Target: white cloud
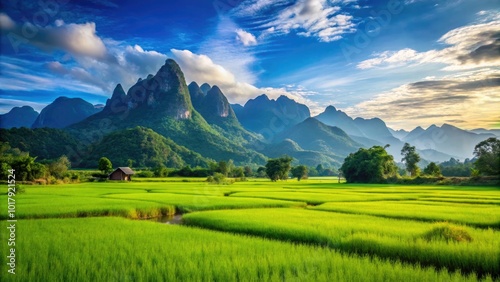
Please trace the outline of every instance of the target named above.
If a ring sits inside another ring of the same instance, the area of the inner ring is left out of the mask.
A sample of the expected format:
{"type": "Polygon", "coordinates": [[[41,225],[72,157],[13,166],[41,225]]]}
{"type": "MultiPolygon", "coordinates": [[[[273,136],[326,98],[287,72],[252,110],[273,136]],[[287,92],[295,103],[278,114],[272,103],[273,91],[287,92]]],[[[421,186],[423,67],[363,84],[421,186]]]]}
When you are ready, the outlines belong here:
{"type": "Polygon", "coordinates": [[[302,88],[297,88],[293,89],[287,88],[260,88],[248,83],[238,81],[234,75],[222,66],[215,63],[208,56],[195,54],[188,50],[180,50],[172,49],[171,52],[183,71],[188,83],[195,80],[199,85],[206,82],[212,85],[217,85],[222,91],[231,103],[236,103],[243,104],[250,99],[258,96],[262,94],[268,95],[271,99],[275,99],[282,95],[284,95],[300,103],[303,103],[311,107],[313,111],[319,108],[317,104],[306,98],[311,93],[302,88]]]}
{"type": "Polygon", "coordinates": [[[250,46],[257,45],[257,41],[256,37],[252,34],[248,32],[241,29],[238,29],[235,31],[237,35],[236,38],[238,40],[245,46],[250,46]]]}
{"type": "Polygon", "coordinates": [[[386,51],[381,53],[375,54],[373,58],[361,62],[356,66],[360,69],[368,69],[377,67],[386,68],[392,68],[406,65],[410,65],[430,63],[439,63],[447,66],[442,70],[460,70],[487,67],[496,67],[500,66],[500,40],[498,37],[498,30],[500,30],[500,21],[496,20],[485,23],[467,26],[451,30],[440,38],[438,42],[448,47],[431,50],[424,52],[418,52],[412,49],[407,48],[397,51],[386,51]]]}
{"type": "Polygon", "coordinates": [[[351,33],[355,31],[355,26],[352,20],[352,16],[347,14],[340,14],[341,8],[332,4],[325,0],[303,0],[296,3],[281,10],[277,16],[267,23],[261,26],[269,31],[271,30],[278,34],[286,34],[295,31],[299,36],[310,37],[316,37],[323,42],[329,42],[341,39],[343,33],[351,33]]]}
{"type": "MultiPolygon", "coordinates": [[[[60,62],[56,61],[48,62],[45,66],[53,73],[71,79],[71,83],[64,83],[60,85],[73,90],[80,87],[77,91],[83,91],[94,94],[109,95],[117,84],[121,83],[126,89],[133,85],[139,77],[144,77],[149,73],[155,74],[168,57],[164,54],[154,51],[145,50],[139,45],[132,46],[109,39],[102,39],[97,35],[95,23],[75,24],[67,24],[60,20],[56,20],[55,26],[37,27],[37,34],[26,42],[48,53],[54,50],[61,50],[72,56],[60,62]]],[[[3,78],[2,89],[25,88],[30,85],[16,79],[24,76],[22,71],[15,71],[11,70],[10,77],[3,78]],[[4,83],[16,81],[13,85],[4,83]]],[[[14,22],[5,14],[0,14],[1,31],[6,33],[12,32],[22,37],[22,27],[14,22]]],[[[39,76],[25,77],[30,81],[43,80],[43,85],[30,86],[34,88],[47,88],[43,90],[53,90],[58,87],[49,79],[39,76]]]]}
{"type": "Polygon", "coordinates": [[[417,126],[429,126],[438,120],[442,122],[451,123],[463,128],[494,127],[500,118],[498,111],[500,107],[500,76],[497,70],[491,68],[471,71],[445,76],[438,79],[430,77],[426,80],[403,85],[378,95],[374,98],[346,109],[347,113],[354,116],[373,117],[379,117],[395,128],[411,129],[417,126]]]}
{"type": "Polygon", "coordinates": [[[236,16],[256,16],[261,12],[268,9],[285,4],[289,4],[290,0],[259,0],[253,1],[249,0],[243,2],[232,11],[232,14],[236,16]]]}
{"type": "Polygon", "coordinates": [[[257,81],[257,74],[252,70],[252,66],[256,60],[252,48],[244,48],[243,45],[235,40],[235,30],[240,28],[233,20],[227,17],[220,17],[218,24],[213,35],[207,36],[205,41],[200,42],[200,47],[197,53],[206,55],[212,59],[216,64],[223,65],[225,69],[232,73],[238,81],[253,84],[257,81]]]}
{"type": "Polygon", "coordinates": [[[28,22],[22,26],[17,24],[5,13],[0,13],[0,30],[4,33],[17,36],[17,40],[22,41],[26,41],[35,46],[47,51],[51,51],[57,49],[63,50],[72,54],[86,56],[101,59],[106,56],[106,48],[102,40],[96,33],[96,25],[92,21],[84,24],[64,24],[61,20],[57,21],[55,26],[48,25],[47,27],[36,26],[28,22]]]}

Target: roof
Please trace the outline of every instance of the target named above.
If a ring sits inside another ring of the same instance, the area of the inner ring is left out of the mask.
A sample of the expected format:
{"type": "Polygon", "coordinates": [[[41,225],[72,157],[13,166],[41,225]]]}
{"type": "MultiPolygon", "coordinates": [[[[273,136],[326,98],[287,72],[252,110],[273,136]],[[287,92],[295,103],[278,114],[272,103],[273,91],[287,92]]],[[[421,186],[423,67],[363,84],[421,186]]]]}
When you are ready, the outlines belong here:
{"type": "Polygon", "coordinates": [[[120,170],[124,173],[128,175],[132,175],[136,173],[130,168],[128,167],[119,167],[114,171],[120,170]]]}

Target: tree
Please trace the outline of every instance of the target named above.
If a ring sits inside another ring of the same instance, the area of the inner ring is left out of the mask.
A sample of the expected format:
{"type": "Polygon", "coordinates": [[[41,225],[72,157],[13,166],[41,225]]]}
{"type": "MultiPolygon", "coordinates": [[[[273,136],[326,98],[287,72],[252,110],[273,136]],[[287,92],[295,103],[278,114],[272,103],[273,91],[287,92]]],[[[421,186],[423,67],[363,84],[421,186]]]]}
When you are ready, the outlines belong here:
{"type": "Polygon", "coordinates": [[[105,157],[101,157],[99,160],[98,165],[98,169],[103,173],[107,173],[111,172],[112,168],[112,164],[110,160],[109,159],[105,157]]]}
{"type": "Polygon", "coordinates": [[[232,172],[233,177],[240,178],[241,178],[245,177],[244,170],[242,167],[235,167],[232,172]]]}
{"type": "Polygon", "coordinates": [[[424,171],[423,171],[425,175],[436,176],[442,176],[441,171],[439,167],[436,163],[432,162],[425,167],[424,171]]]}
{"type": "Polygon", "coordinates": [[[299,166],[294,167],[291,172],[292,172],[293,177],[296,177],[299,182],[302,178],[307,177],[308,169],[307,167],[303,165],[299,165],[299,166]]]}
{"type": "Polygon", "coordinates": [[[351,153],[345,160],[341,168],[340,169],[348,182],[355,183],[379,183],[384,182],[387,177],[396,176],[397,170],[393,157],[387,153],[383,147],[379,146],[374,146],[368,149],[361,148],[355,153],[351,153]]]}
{"type": "Polygon", "coordinates": [[[266,173],[266,167],[259,167],[257,170],[257,177],[261,178],[265,178],[267,174],[266,173]]]}
{"type": "Polygon", "coordinates": [[[416,151],[416,150],[415,146],[411,146],[409,143],[405,143],[401,151],[401,153],[403,156],[402,161],[405,162],[406,168],[410,173],[410,176],[413,177],[417,176],[419,173],[419,168],[417,164],[421,159],[419,155],[416,151]]]}
{"type": "Polygon", "coordinates": [[[153,173],[155,177],[167,177],[168,175],[168,169],[162,164],[161,164],[154,169],[153,173]]]}
{"type": "Polygon", "coordinates": [[[71,164],[69,160],[66,156],[62,155],[58,160],[49,164],[49,170],[50,174],[57,178],[61,178],[60,179],[64,178],[68,170],[71,166],[71,164]]]}
{"type": "Polygon", "coordinates": [[[288,171],[289,173],[291,167],[291,163],[293,159],[287,156],[286,156],[276,159],[269,159],[266,165],[266,173],[271,180],[271,181],[284,180],[288,178],[288,171]]]}
{"type": "Polygon", "coordinates": [[[500,140],[496,138],[492,137],[475,145],[474,154],[477,159],[474,164],[474,167],[478,170],[480,174],[485,175],[500,175],[500,140]]]}
{"type": "Polygon", "coordinates": [[[316,168],[317,173],[318,175],[322,175],[324,171],[324,168],[322,164],[318,164],[316,168]]]}
{"type": "Polygon", "coordinates": [[[217,171],[221,173],[222,174],[227,177],[229,172],[229,167],[227,162],[223,161],[219,161],[217,171]]]}
{"type": "Polygon", "coordinates": [[[245,166],[244,169],[244,173],[246,177],[250,177],[253,176],[253,171],[251,167],[249,166],[245,166]]]}

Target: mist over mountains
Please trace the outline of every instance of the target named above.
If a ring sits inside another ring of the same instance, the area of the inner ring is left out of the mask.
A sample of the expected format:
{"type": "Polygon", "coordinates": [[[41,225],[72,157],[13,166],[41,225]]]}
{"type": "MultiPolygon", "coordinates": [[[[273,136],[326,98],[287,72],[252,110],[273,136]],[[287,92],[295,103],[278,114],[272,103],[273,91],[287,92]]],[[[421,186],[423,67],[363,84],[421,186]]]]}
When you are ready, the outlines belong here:
{"type": "MultiPolygon", "coordinates": [[[[168,59],[158,72],[139,79],[127,92],[119,83],[104,106],[95,106],[79,98],[59,97],[39,114],[30,107],[13,108],[10,112],[0,116],[0,123],[3,133],[0,141],[31,151],[26,136],[31,134],[43,139],[43,128],[62,129],[51,133],[64,135],[76,148],[54,146],[53,150],[59,150],[61,155],[70,153],[74,162],[81,166],[92,166],[100,156],[108,156],[111,160],[123,165],[127,159],[132,159],[136,164],[145,166],[166,165],[178,167],[186,165],[205,166],[208,162],[233,159],[237,164],[253,164],[262,165],[268,157],[278,157],[285,154],[292,156],[296,162],[312,166],[320,164],[330,167],[339,167],[346,156],[362,147],[391,145],[386,149],[398,162],[403,144],[407,142],[416,147],[425,160],[441,162],[454,158],[462,159],[471,158],[474,147],[479,142],[500,134],[499,130],[478,129],[469,131],[445,124],[440,127],[433,125],[426,129],[418,127],[410,132],[388,128],[384,121],[378,118],[354,118],[330,105],[322,113],[312,118],[308,107],[282,95],[274,101],[264,94],[247,101],[245,105],[231,104],[218,86],[193,82],[187,85],[182,70],[174,60],[168,59]],[[5,130],[20,127],[32,128],[33,134],[27,130],[5,130]]],[[[39,158],[50,158],[41,151],[39,158]]]]}

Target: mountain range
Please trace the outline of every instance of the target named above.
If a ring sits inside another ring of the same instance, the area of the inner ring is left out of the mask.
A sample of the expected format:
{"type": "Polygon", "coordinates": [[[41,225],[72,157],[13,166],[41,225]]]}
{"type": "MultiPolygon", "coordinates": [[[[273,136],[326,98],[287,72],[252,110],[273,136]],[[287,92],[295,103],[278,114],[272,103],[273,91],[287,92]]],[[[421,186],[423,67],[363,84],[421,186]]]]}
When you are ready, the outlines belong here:
{"type": "MultiPolygon", "coordinates": [[[[500,133],[494,130],[479,129],[468,131],[446,124],[440,127],[434,125],[426,129],[418,127],[410,132],[388,128],[384,121],[378,118],[366,119],[358,117],[354,118],[330,105],[322,113],[312,118],[308,107],[282,95],[275,101],[264,94],[247,101],[246,105],[231,104],[218,86],[193,82],[187,85],[182,71],[175,61],[168,59],[158,72],[139,79],[126,93],[119,83],[104,106],[95,106],[79,98],[60,97],[43,109],[39,115],[30,107],[13,108],[9,113],[0,116],[1,128],[24,127],[33,127],[32,134],[28,129],[4,131],[0,141],[20,146],[25,150],[38,152],[40,158],[49,157],[46,151],[36,150],[28,140],[30,136],[43,139],[47,134],[43,127],[54,128],[52,136],[63,136],[68,144],[72,144],[71,155],[79,157],[71,160],[82,166],[92,166],[100,156],[107,156],[122,166],[129,159],[139,166],[165,165],[178,167],[186,165],[205,166],[212,160],[234,160],[236,164],[264,164],[267,157],[277,157],[286,154],[296,158],[295,162],[315,166],[319,164],[326,166],[339,167],[347,155],[362,147],[391,145],[386,149],[399,161],[401,149],[405,142],[415,145],[423,158],[429,161],[446,161],[452,157],[461,159],[470,158],[475,145],[481,141],[500,133]]],[[[61,154],[69,150],[67,145],[62,147],[61,154]]],[[[51,158],[58,152],[49,149],[51,158]]]]}

